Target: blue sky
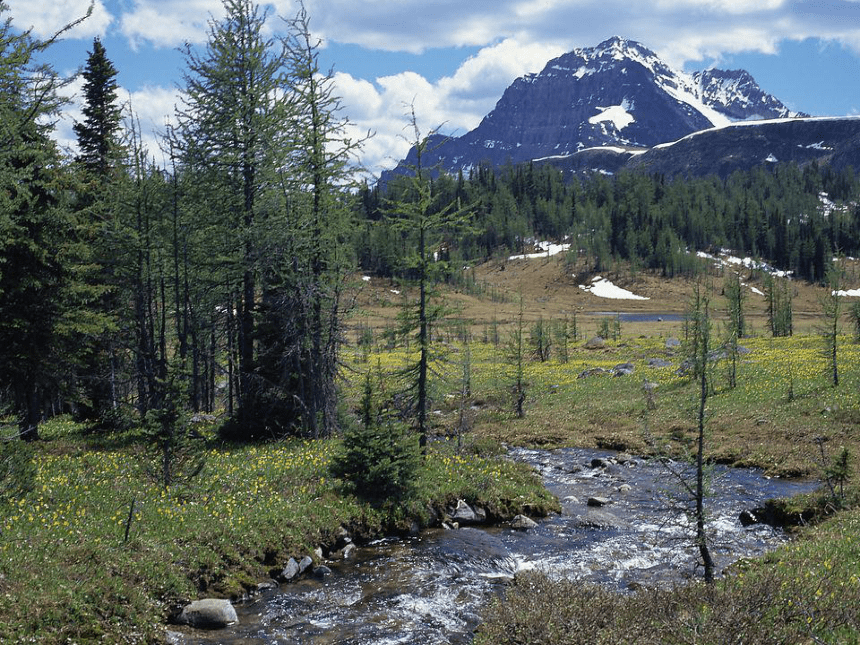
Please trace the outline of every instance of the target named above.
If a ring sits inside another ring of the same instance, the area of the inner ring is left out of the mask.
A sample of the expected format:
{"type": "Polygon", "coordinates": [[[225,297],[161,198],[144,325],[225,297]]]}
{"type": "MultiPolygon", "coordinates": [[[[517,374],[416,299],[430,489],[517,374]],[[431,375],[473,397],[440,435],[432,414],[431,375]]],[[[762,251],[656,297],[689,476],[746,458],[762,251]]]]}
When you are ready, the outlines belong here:
{"type": "MultiPolygon", "coordinates": [[[[406,106],[413,101],[422,131],[442,126],[442,131],[461,134],[477,126],[516,77],[541,70],[548,60],[574,48],[591,47],[613,35],[637,40],[663,57],[674,68],[690,71],[711,67],[747,69],[762,87],[793,109],[815,115],[860,114],[860,0],[652,0],[646,3],[626,0],[321,0],[305,0],[314,34],[322,40],[321,60],[333,72],[346,114],[359,134],[370,130],[376,134],[364,147],[364,164],[375,173],[405,155],[406,106]]],[[[157,136],[178,100],[185,60],[177,48],[186,42],[198,47],[206,38],[207,20],[222,15],[222,0],[95,0],[94,13],[48,53],[58,71],[69,74],[84,63],[94,35],[100,37],[117,69],[123,98],[129,101],[141,121],[150,149],[158,155],[157,136]]],[[[44,37],[85,11],[88,0],[5,0],[14,24],[44,37]]],[[[279,16],[293,17],[299,7],[295,0],[271,0],[268,26],[275,32],[285,30],[279,16]]],[[[73,142],[71,123],[80,114],[73,106],[56,131],[60,142],[73,142]]]]}

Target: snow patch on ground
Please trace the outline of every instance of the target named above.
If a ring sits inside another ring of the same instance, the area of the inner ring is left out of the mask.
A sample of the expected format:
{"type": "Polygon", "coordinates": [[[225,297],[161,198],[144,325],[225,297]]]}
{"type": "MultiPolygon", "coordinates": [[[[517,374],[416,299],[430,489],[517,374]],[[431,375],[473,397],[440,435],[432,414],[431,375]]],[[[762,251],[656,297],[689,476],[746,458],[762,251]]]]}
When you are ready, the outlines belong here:
{"type": "Polygon", "coordinates": [[[860,289],[852,289],[850,290],[845,290],[833,291],[831,295],[842,297],[860,297],[860,289]]]}
{"type": "Polygon", "coordinates": [[[632,104],[625,99],[620,105],[605,107],[597,107],[602,111],[598,114],[589,118],[589,123],[594,124],[605,122],[612,122],[619,132],[631,124],[635,122],[635,118],[627,111],[632,109],[632,104]]]}
{"type": "Polygon", "coordinates": [[[702,251],[697,252],[697,257],[712,260],[719,267],[727,265],[740,265],[752,270],[759,270],[770,274],[776,277],[790,277],[793,271],[787,271],[779,270],[772,266],[764,262],[758,261],[750,257],[741,258],[731,254],[731,251],[722,248],[718,257],[702,251]]]}
{"type": "Polygon", "coordinates": [[[650,298],[637,295],[627,290],[617,286],[610,281],[600,276],[597,276],[592,279],[592,285],[579,285],[579,288],[592,294],[599,297],[611,299],[642,300],[647,300],[650,298]]]}
{"type": "Polygon", "coordinates": [[[541,250],[535,253],[510,256],[509,261],[525,259],[536,259],[548,257],[556,255],[562,252],[567,252],[570,248],[570,243],[564,243],[558,244],[545,241],[540,242],[536,242],[535,247],[541,250]]]}

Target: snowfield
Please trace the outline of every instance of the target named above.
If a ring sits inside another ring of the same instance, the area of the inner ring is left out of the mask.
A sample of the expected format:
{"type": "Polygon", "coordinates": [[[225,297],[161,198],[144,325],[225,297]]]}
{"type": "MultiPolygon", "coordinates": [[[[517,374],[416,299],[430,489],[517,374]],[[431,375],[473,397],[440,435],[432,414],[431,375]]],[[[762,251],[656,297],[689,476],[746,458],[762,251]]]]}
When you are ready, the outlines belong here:
{"type": "Polygon", "coordinates": [[[558,244],[544,241],[542,242],[536,242],[535,246],[542,251],[535,253],[510,256],[508,261],[527,259],[535,259],[544,258],[556,255],[559,253],[568,251],[570,248],[570,244],[566,243],[558,244]]]}
{"type": "Polygon", "coordinates": [[[599,297],[611,299],[638,300],[649,300],[649,298],[637,295],[627,290],[617,286],[607,279],[597,276],[592,279],[592,285],[579,285],[579,288],[592,294],[599,297]]]}

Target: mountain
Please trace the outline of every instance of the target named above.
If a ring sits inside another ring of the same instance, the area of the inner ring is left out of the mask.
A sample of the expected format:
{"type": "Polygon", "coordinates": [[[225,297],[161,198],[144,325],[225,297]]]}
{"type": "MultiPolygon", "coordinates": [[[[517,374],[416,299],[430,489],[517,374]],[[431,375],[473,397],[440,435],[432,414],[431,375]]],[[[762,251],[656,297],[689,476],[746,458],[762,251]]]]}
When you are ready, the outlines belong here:
{"type": "Polygon", "coordinates": [[[805,117],[798,118],[740,122],[696,132],[671,143],[660,144],[649,149],[630,149],[610,146],[587,149],[567,156],[537,160],[538,164],[549,163],[563,171],[567,177],[573,174],[593,172],[612,174],[624,169],[669,177],[680,175],[691,177],[714,175],[724,178],[735,171],[781,162],[794,163],[801,166],[809,163],[828,164],[836,169],[852,166],[860,169],[860,117],[805,117]]]}
{"type": "MultiPolygon", "coordinates": [[[[662,143],[678,140],[692,133],[714,127],[723,127],[740,120],[799,117],[774,97],[764,92],[746,71],[709,70],[690,74],[672,69],[653,52],[637,42],[614,37],[593,48],[577,49],[548,62],[541,72],[516,79],[506,90],[494,108],[475,129],[458,138],[438,138],[432,142],[422,161],[427,166],[437,165],[451,173],[471,168],[482,162],[498,165],[548,158],[562,158],[594,147],[650,148],[662,143]]],[[[414,150],[405,161],[406,166],[414,162],[414,150]]]]}

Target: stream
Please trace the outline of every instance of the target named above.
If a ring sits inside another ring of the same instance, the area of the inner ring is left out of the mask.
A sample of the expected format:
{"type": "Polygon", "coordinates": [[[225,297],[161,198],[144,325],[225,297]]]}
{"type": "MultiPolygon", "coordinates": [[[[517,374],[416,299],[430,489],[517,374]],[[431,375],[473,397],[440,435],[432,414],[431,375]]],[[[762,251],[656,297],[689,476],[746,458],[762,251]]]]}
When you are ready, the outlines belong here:
{"type": "MultiPolygon", "coordinates": [[[[570,449],[551,451],[514,449],[510,457],[531,463],[540,473],[547,488],[562,500],[563,513],[540,520],[536,528],[521,532],[505,527],[424,530],[415,537],[382,539],[357,548],[348,560],[327,563],[333,573],[322,580],[311,577],[283,585],[236,607],[240,623],[223,631],[174,633],[174,642],[183,645],[279,645],[296,644],[357,645],[470,643],[483,605],[520,571],[539,568],[551,575],[591,581],[624,591],[639,585],[670,585],[701,574],[684,513],[669,500],[678,490],[659,463],[637,459],[624,463],[592,467],[593,460],[614,457],[609,451],[570,449]],[[609,503],[598,509],[587,504],[589,497],[609,498],[609,503]]],[[[713,475],[711,494],[706,501],[717,573],[740,557],[761,555],[787,539],[782,532],[758,523],[743,528],[738,514],[771,498],[791,496],[814,489],[817,483],[765,478],[758,470],[717,467],[713,475]]]]}

